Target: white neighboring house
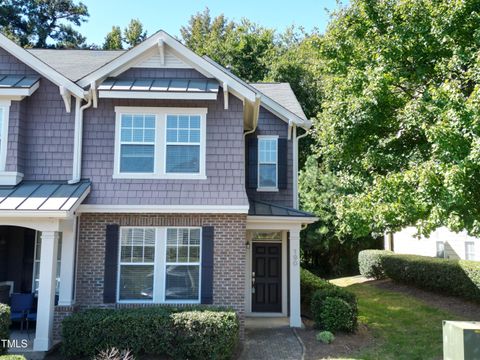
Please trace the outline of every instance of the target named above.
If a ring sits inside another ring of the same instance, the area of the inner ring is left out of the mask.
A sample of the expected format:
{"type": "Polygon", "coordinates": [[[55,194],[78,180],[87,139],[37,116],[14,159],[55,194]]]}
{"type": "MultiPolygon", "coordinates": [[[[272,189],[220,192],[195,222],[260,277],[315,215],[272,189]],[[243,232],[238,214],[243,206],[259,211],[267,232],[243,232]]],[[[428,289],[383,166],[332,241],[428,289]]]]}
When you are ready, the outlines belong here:
{"type": "Polygon", "coordinates": [[[396,253],[403,254],[410,254],[435,257],[453,259],[459,259],[480,261],[480,239],[475,237],[469,236],[465,230],[458,233],[451,231],[446,227],[442,227],[435,230],[428,238],[424,236],[416,236],[417,231],[415,227],[407,227],[401,231],[385,237],[384,245],[386,250],[392,250],[396,253]]]}

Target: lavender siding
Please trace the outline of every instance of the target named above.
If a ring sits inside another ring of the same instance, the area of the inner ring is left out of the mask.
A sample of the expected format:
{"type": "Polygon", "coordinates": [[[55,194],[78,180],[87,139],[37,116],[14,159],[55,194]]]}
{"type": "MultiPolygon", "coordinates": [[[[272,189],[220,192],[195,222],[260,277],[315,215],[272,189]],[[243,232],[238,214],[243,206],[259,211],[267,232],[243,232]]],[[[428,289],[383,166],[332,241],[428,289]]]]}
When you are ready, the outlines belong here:
{"type": "Polygon", "coordinates": [[[84,116],[84,137],[82,167],[83,171],[82,175],[92,181],[92,191],[85,201],[86,204],[155,205],[247,205],[247,199],[245,190],[243,134],[243,106],[240,100],[231,96],[228,111],[223,108],[223,95],[219,94],[218,101],[177,101],[100,99],[98,109],[86,110],[84,116]],[[206,180],[148,180],[112,179],[114,158],[115,106],[195,107],[207,107],[206,180]]]}
{"type": "MultiPolygon", "coordinates": [[[[281,189],[277,192],[259,192],[255,189],[247,188],[247,193],[250,198],[263,201],[274,203],[285,206],[293,207],[293,140],[288,140],[288,162],[287,166],[288,170],[287,183],[287,189],[281,189]]],[[[254,136],[255,137],[259,135],[277,135],[281,138],[287,138],[288,134],[288,124],[262,107],[259,114],[259,122],[256,131],[248,137],[254,136]]]]}

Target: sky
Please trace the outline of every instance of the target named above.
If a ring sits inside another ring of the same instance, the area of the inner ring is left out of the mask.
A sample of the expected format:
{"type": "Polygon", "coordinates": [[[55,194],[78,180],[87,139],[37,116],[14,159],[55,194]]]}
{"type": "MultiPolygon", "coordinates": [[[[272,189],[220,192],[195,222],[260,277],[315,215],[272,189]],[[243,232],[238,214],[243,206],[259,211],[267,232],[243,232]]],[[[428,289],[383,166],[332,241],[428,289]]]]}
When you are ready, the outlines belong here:
{"type": "Polygon", "coordinates": [[[179,36],[179,30],[181,26],[187,25],[190,16],[209,7],[212,17],[223,13],[227,18],[238,20],[244,17],[261,25],[281,31],[292,25],[303,26],[308,32],[316,27],[323,32],[328,22],[329,17],[326,9],[333,10],[337,7],[336,0],[246,0],[239,1],[225,0],[175,0],[171,1],[159,0],[81,0],[88,8],[90,16],[87,22],[81,25],[79,29],[82,34],[87,37],[87,43],[102,44],[105,36],[111,29],[112,25],[119,25],[123,30],[132,18],[138,18],[144,25],[149,35],[161,29],[174,36],[179,36]]]}

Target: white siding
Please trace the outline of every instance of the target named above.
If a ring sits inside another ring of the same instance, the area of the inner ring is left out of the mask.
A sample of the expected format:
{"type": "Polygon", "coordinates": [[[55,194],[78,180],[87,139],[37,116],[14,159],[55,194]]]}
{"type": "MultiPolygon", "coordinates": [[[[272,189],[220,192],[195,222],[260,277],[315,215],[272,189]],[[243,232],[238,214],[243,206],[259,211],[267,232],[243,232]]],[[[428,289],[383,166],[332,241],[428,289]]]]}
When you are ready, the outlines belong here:
{"type": "Polygon", "coordinates": [[[139,68],[193,68],[177,57],[170,51],[165,48],[164,61],[165,59],[164,65],[161,64],[161,58],[159,52],[157,52],[151,56],[137,64],[134,65],[134,67],[139,68]]]}
{"type": "MultiPolygon", "coordinates": [[[[480,261],[480,239],[468,235],[466,231],[458,233],[453,232],[443,227],[436,230],[427,238],[423,236],[419,238],[415,236],[416,232],[416,228],[412,227],[408,227],[393,235],[394,249],[394,253],[406,254],[410,254],[435,257],[437,247],[436,243],[440,241],[444,242],[445,252],[445,257],[452,259],[465,259],[466,253],[466,247],[465,242],[474,241],[474,261],[480,261]]],[[[385,248],[388,248],[388,239],[385,235],[385,248]]]]}

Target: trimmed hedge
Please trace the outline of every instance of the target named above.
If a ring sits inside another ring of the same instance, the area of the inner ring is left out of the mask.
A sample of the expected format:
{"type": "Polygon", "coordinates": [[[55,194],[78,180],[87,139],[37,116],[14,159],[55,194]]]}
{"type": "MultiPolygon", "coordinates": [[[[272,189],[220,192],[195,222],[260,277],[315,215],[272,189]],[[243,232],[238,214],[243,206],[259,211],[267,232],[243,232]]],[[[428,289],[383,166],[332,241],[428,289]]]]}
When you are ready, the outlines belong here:
{"type": "Polygon", "coordinates": [[[387,276],[391,279],[397,282],[415,286],[425,289],[477,301],[480,301],[480,262],[461,260],[442,259],[415,255],[404,255],[397,254],[382,257],[382,265],[387,276]]]}
{"type": "Polygon", "coordinates": [[[313,315],[310,310],[311,310],[311,303],[314,293],[318,290],[332,286],[329,282],[320,278],[309,271],[301,267],[300,273],[301,277],[301,308],[302,314],[312,317],[313,315]]]}
{"type": "Polygon", "coordinates": [[[22,355],[2,355],[1,357],[0,355],[0,360],[28,360],[22,355]]]}
{"type": "MultiPolygon", "coordinates": [[[[0,303],[0,339],[9,339],[10,335],[9,329],[10,323],[10,308],[8,305],[0,303]]],[[[3,346],[3,343],[0,343],[0,355],[6,353],[7,351],[6,347],[3,346]]]]}
{"type": "Polygon", "coordinates": [[[62,353],[67,357],[93,356],[100,351],[109,349],[113,347],[120,349],[129,349],[135,354],[167,355],[176,359],[230,359],[233,355],[239,338],[239,324],[237,315],[234,311],[212,308],[200,307],[178,308],[167,306],[115,310],[111,309],[92,309],[71,315],[63,320],[62,327],[62,353]]]}
{"type": "Polygon", "coordinates": [[[356,295],[340,287],[330,284],[330,286],[316,291],[313,296],[311,303],[311,311],[317,328],[334,332],[339,331],[351,332],[355,331],[357,325],[358,309],[356,295]]]}
{"type": "Polygon", "coordinates": [[[359,252],[358,257],[359,271],[361,275],[367,278],[373,278],[378,280],[386,278],[385,272],[383,268],[382,261],[383,257],[389,255],[394,254],[390,251],[384,250],[364,250],[359,252]]]}

